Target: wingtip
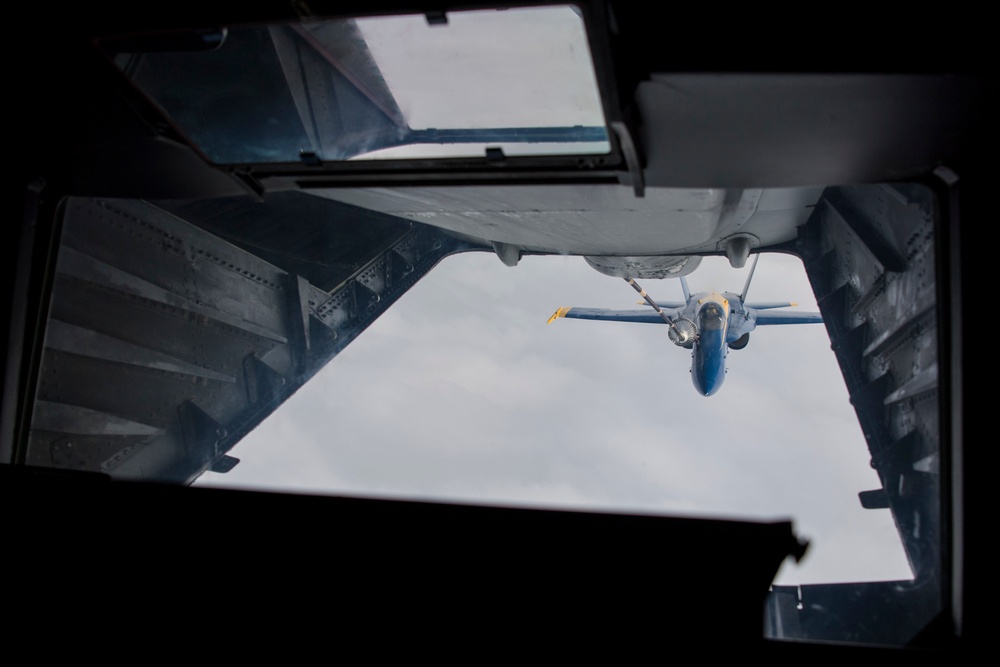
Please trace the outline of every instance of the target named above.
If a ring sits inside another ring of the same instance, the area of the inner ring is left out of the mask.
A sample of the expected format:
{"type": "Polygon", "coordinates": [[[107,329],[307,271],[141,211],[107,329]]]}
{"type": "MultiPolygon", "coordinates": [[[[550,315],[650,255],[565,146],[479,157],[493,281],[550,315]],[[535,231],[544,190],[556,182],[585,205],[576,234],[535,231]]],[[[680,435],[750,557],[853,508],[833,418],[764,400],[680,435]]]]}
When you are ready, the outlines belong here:
{"type": "Polygon", "coordinates": [[[554,321],[559,318],[565,317],[566,313],[572,308],[570,307],[562,307],[557,309],[553,315],[548,319],[547,323],[550,324],[554,321]]]}

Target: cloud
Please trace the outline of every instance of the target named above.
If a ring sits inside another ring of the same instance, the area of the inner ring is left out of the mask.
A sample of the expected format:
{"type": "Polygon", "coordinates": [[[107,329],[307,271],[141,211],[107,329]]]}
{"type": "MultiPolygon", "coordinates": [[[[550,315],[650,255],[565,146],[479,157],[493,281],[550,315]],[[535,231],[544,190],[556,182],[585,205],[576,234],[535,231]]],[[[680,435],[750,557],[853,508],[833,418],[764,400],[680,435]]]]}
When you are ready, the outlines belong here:
{"type": "MultiPolygon", "coordinates": [[[[882,558],[877,578],[909,577],[897,535],[884,529],[887,513],[862,510],[856,493],[879,485],[823,325],[759,328],[746,349],[732,352],[726,385],[710,399],[696,394],[690,379],[690,353],[669,343],[664,326],[565,320],[545,324],[559,305],[635,307],[636,294],[621,280],[601,275],[577,257],[526,257],[515,269],[482,252],[447,258],[233,451],[243,462],[226,476],[207,474],[197,483],[353,495],[767,520],[790,518],[815,541],[817,553],[808,569],[791,570],[784,576],[859,579],[875,571],[858,554],[882,558]]],[[[752,300],[798,300],[803,310],[816,307],[797,258],[768,255],[760,261],[750,292],[752,300]]],[[[734,271],[720,258],[708,258],[688,280],[695,292],[711,284],[741,291],[749,269],[734,271]]],[[[658,298],[680,298],[679,283],[668,280],[643,285],[658,298]]]]}

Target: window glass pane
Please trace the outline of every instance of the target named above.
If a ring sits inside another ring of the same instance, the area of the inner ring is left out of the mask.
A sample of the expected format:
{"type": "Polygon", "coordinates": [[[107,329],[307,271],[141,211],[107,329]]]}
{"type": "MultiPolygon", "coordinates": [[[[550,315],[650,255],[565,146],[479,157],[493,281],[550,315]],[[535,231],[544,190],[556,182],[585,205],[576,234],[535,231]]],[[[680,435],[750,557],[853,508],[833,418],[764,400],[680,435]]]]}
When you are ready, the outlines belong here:
{"type": "Polygon", "coordinates": [[[377,17],[230,29],[216,49],[183,53],[118,53],[114,60],[213,162],[225,164],[341,160],[464,157],[508,156],[606,154],[611,150],[583,20],[574,6],[517,9],[451,12],[444,24],[432,24],[422,15],[377,17]]]}

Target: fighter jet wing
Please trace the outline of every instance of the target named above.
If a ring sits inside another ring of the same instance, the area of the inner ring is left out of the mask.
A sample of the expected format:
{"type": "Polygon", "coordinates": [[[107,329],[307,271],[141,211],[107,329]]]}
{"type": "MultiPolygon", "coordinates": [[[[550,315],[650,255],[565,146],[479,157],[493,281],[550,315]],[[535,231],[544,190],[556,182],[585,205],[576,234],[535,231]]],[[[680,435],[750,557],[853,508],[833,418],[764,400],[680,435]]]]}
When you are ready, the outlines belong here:
{"type": "Polygon", "coordinates": [[[665,324],[660,314],[653,310],[618,310],[591,308],[565,307],[559,309],[549,318],[548,324],[559,318],[570,318],[612,321],[650,323],[665,324]]]}
{"type": "Polygon", "coordinates": [[[792,324],[819,323],[823,321],[820,313],[810,312],[803,312],[772,310],[756,313],[756,326],[767,325],[792,324]]]}

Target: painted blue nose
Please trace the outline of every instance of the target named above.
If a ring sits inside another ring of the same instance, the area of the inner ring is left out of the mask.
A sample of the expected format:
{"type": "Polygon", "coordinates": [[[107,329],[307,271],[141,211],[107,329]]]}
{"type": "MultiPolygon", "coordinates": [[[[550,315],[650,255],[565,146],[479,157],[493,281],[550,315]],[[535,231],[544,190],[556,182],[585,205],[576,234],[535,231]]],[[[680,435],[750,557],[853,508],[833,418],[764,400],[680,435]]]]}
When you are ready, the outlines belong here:
{"type": "Polygon", "coordinates": [[[697,391],[704,396],[710,396],[714,394],[721,388],[725,375],[725,362],[727,351],[725,343],[725,333],[721,331],[710,331],[702,333],[698,341],[694,345],[693,354],[692,380],[697,391]]]}
{"type": "Polygon", "coordinates": [[[704,378],[702,383],[695,382],[696,389],[704,396],[711,396],[717,392],[721,387],[722,383],[722,378],[712,377],[704,378]]]}

